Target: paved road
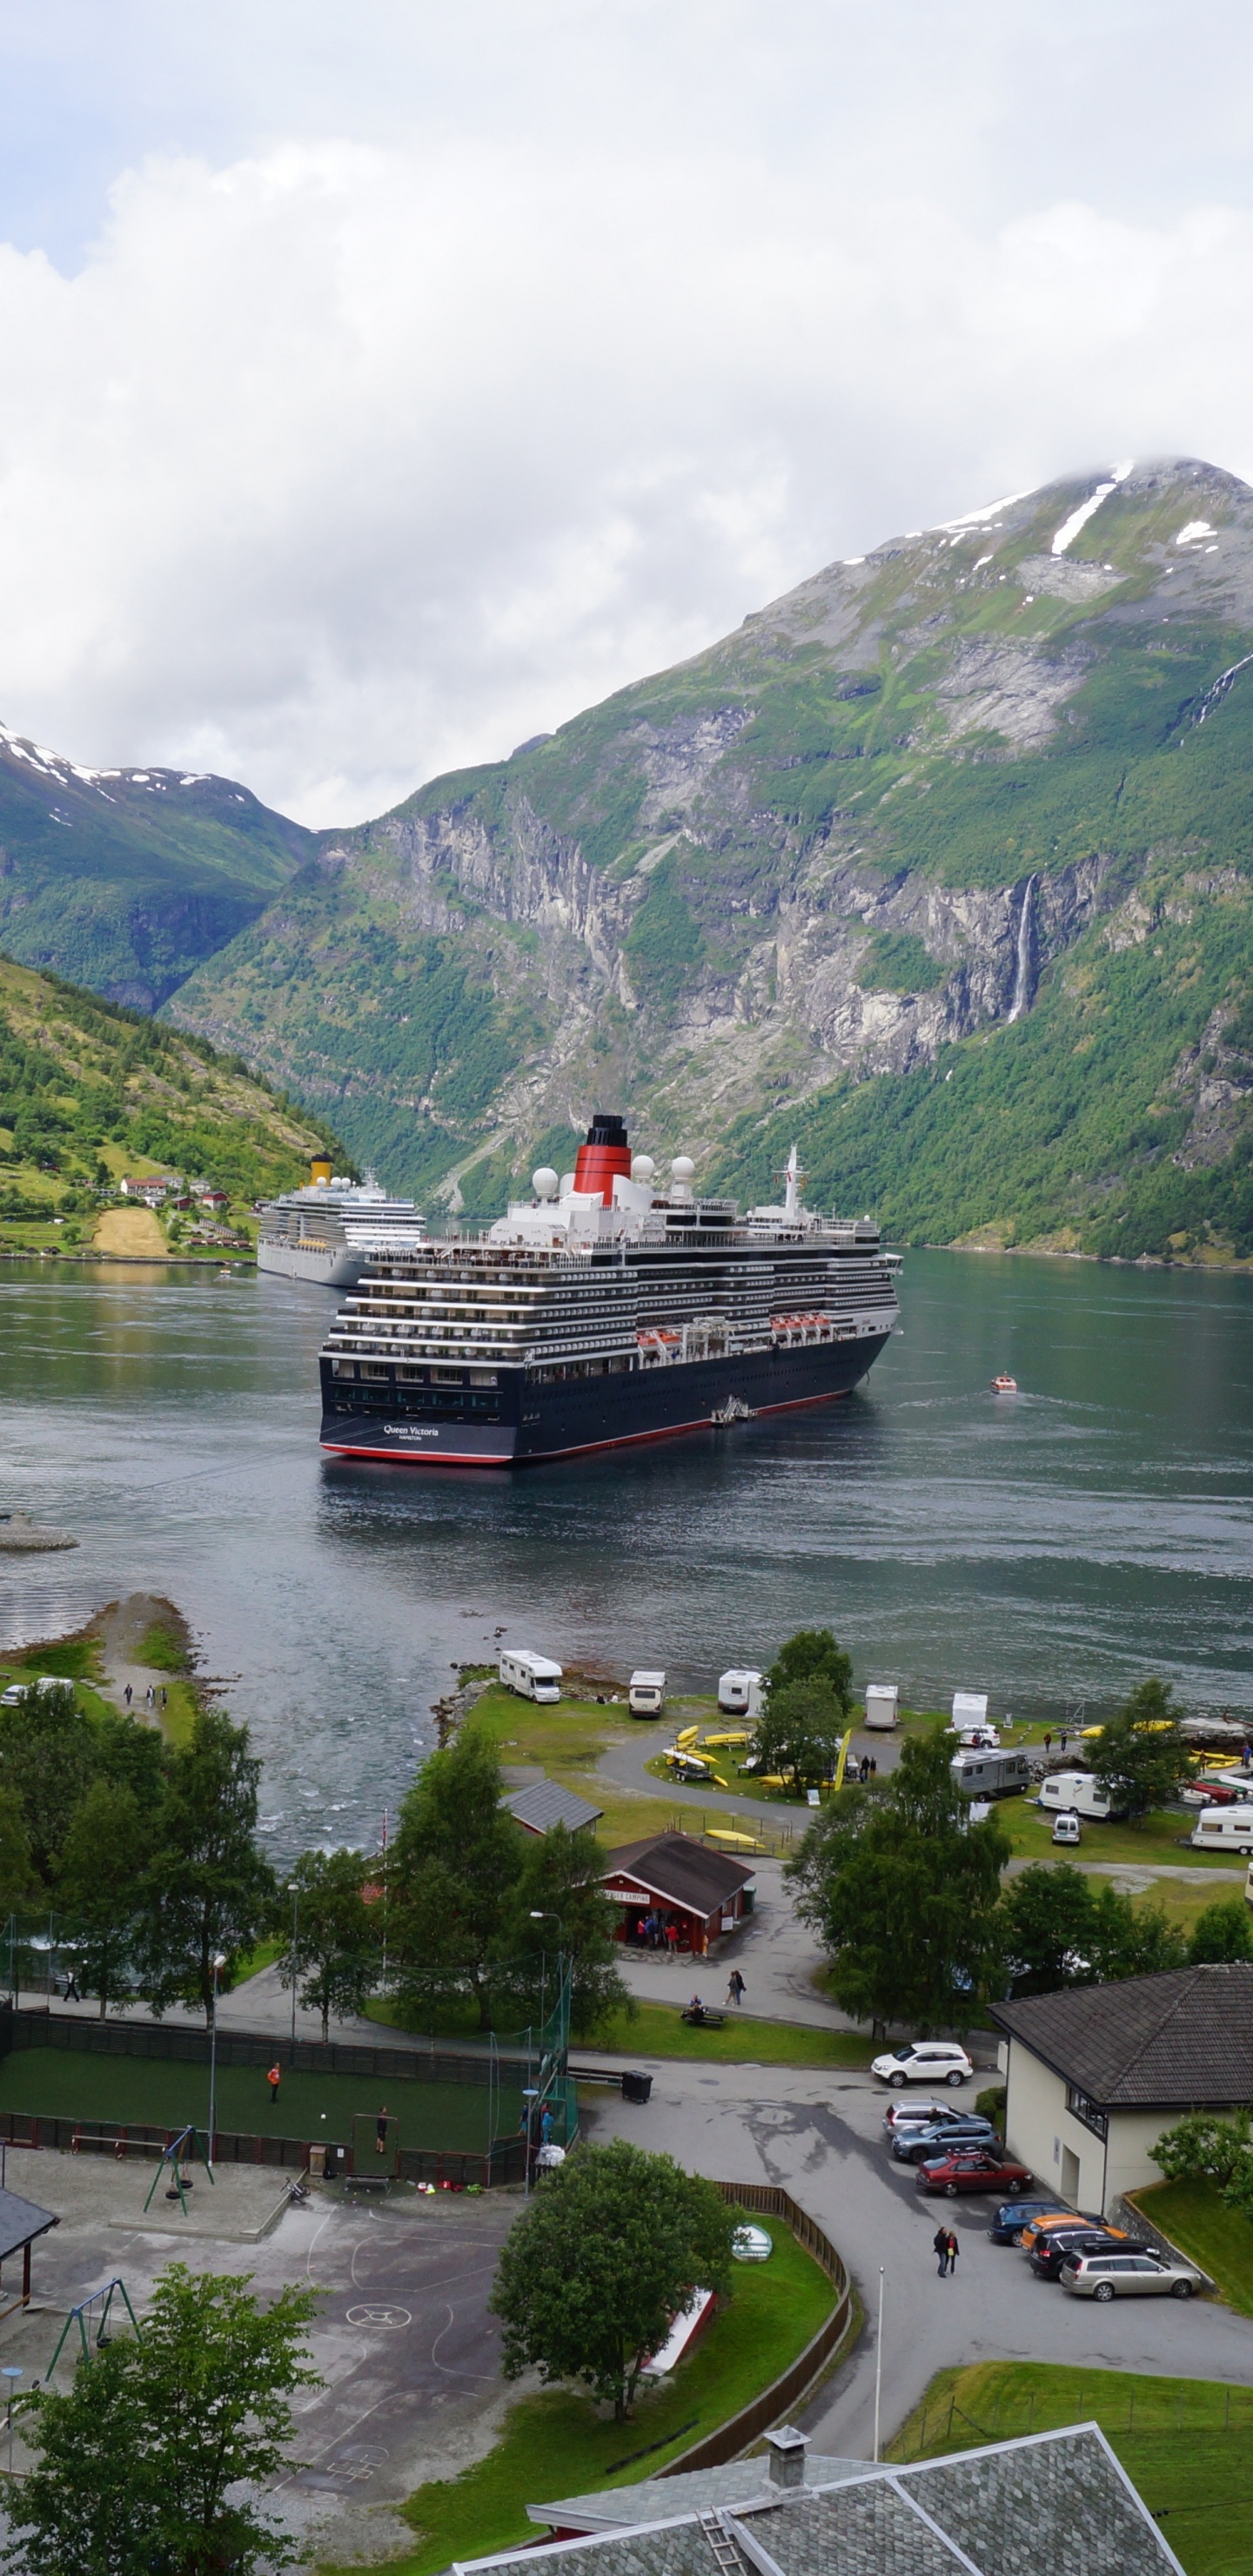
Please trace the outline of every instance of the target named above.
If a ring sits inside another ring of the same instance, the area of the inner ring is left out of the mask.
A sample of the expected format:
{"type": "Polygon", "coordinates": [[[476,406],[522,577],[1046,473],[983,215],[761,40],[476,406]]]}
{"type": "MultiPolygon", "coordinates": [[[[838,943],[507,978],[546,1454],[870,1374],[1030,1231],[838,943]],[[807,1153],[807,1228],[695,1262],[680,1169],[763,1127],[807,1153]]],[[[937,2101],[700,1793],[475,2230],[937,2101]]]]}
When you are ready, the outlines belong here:
{"type": "Polygon", "coordinates": [[[986,2237],[987,2211],[981,2202],[933,2200],[917,2191],[912,2169],[892,2164],[881,2137],[887,2095],[866,2076],[746,2066],[711,2068],[656,2060],[651,2104],[633,2107],[614,2097],[590,2115],[593,2137],[623,2135],[717,2178],[779,2182],[824,2226],[860,2285],[871,2319],[851,2359],[801,2418],[818,2451],[856,2457],[872,2457],[878,2267],[884,2266],[883,2435],[885,2440],[916,2404],[933,2374],[946,2365],[998,2358],[1030,2359],[1253,2383],[1253,2324],[1212,2302],[1139,2301],[1099,2308],[1037,2281],[1016,2249],[993,2247],[986,2237]],[[956,2276],[940,2282],[930,2242],[940,2214],[955,2228],[961,2248],[956,2276]]]}

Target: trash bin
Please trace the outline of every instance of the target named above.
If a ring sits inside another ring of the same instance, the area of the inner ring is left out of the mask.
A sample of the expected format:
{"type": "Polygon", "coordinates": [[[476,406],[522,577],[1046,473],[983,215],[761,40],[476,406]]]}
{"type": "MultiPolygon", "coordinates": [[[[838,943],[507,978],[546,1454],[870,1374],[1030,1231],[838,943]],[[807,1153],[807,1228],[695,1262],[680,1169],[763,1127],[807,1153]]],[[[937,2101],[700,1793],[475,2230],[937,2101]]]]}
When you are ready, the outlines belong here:
{"type": "Polygon", "coordinates": [[[308,2162],[310,2177],[319,2178],[325,2176],[327,2151],[325,2146],[321,2144],[310,2145],[308,2162]]]}
{"type": "Polygon", "coordinates": [[[622,2092],[624,2100],[638,2104],[645,2104],[650,2100],[652,2081],[650,2074],[638,2072],[624,2072],[622,2080],[622,2092]]]}

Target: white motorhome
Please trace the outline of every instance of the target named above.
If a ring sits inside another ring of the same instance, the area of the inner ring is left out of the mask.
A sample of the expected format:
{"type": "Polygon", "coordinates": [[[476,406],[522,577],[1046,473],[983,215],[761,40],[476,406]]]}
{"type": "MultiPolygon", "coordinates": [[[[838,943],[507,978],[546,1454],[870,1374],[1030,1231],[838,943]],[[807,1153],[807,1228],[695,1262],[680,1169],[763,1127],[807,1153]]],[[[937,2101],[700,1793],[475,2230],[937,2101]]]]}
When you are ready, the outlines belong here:
{"type": "Polygon", "coordinates": [[[723,1714],[749,1717],[755,1720],[761,1715],[764,1677],[759,1670],[747,1668],[732,1668],[722,1674],[718,1684],[718,1709],[723,1714]]]}
{"type": "Polygon", "coordinates": [[[628,1702],[630,1713],[638,1717],[652,1717],[661,1713],[665,1698],[666,1675],[664,1671],[639,1669],[633,1672],[629,1681],[628,1702]]]}
{"type": "Polygon", "coordinates": [[[964,1691],[957,1691],[953,1693],[952,1708],[952,1727],[958,1731],[975,1726],[986,1727],[988,1720],[988,1695],[964,1691]]]}
{"type": "Polygon", "coordinates": [[[868,1684],[865,1693],[865,1724],[868,1729],[888,1730],[896,1727],[898,1719],[898,1685],[868,1684]]]}
{"type": "Polygon", "coordinates": [[[529,1651],[501,1652],[499,1660],[499,1679],[518,1694],[537,1702],[552,1703],[560,1701],[563,1670],[559,1663],[529,1651]]]}
{"type": "Polygon", "coordinates": [[[1189,1838],[1192,1847],[1210,1850],[1232,1850],[1241,1856],[1253,1855],[1253,1805],[1226,1805],[1203,1809],[1189,1838]]]}
{"type": "Polygon", "coordinates": [[[46,1676],[33,1676],[26,1680],[13,1683],[0,1694],[0,1707],[18,1707],[25,1692],[30,1691],[43,1695],[66,1688],[67,1684],[64,1677],[46,1676]]]}
{"type": "Polygon", "coordinates": [[[1031,1780],[1030,1762],[1024,1753],[982,1748],[960,1751],[951,1759],[950,1770],[954,1783],[961,1794],[983,1800],[997,1796],[1020,1794],[1029,1787],[1031,1780]]]}
{"type": "Polygon", "coordinates": [[[1092,1773],[1081,1771],[1049,1773],[1040,1784],[1039,1805],[1049,1811],[1065,1809],[1094,1821],[1107,1820],[1121,1812],[1112,1806],[1108,1793],[1092,1773]]]}

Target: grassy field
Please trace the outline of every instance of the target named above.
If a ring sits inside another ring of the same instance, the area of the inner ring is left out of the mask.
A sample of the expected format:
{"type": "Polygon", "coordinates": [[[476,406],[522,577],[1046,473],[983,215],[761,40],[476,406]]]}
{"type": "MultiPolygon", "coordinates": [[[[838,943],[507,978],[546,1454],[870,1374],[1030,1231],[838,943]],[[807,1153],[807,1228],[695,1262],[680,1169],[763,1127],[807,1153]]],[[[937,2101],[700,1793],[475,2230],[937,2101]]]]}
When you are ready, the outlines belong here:
{"type": "Polygon", "coordinates": [[[1132,2195],[1133,2205],[1214,2280],[1223,2299],[1242,2313],[1253,2317],[1253,2222],[1225,2205],[1215,2185],[1205,2181],[1173,2181],[1150,2186],[1132,2195]]]}
{"type": "MultiPolygon", "coordinates": [[[[384,2105],[398,2119],[400,2145],[481,2154],[488,2144],[489,2094],[486,2087],[425,2083],[409,2078],[381,2080],[344,2075],[318,2075],[283,2069],[278,2102],[272,2104],[265,2069],[219,2066],[216,2078],[216,2119],[221,2130],[350,2145],[354,2115],[375,2114],[384,2105]]],[[[172,2128],[208,2120],[208,2066],[53,2049],[13,2051],[0,2065],[0,2110],[65,2119],[172,2128]]],[[[513,2134],[521,2113],[521,2095],[502,2092],[494,2097],[497,2134],[513,2134]]],[[[275,2058],[281,2063],[285,2052],[276,2041],[275,2058]]]]}
{"type": "Polygon", "coordinates": [[[417,2491],[405,2509],[416,2535],[415,2553],[387,2562],[393,2576],[434,2576],[454,2559],[483,2554],[541,2534],[526,2518],[526,2506],[653,2476],[672,2458],[734,2413],[787,2367],[830,2313],[834,2293],[828,2278],[779,2221],[769,2221],[775,2252],[765,2265],[735,2266],[732,2296],[685,2363],[659,2387],[641,2396],[630,2424],[616,2424],[584,2397],[556,2390],[523,2400],[510,2411],[502,2438],[485,2460],[453,2479],[429,2483],[417,2491]]]}
{"type": "MultiPolygon", "coordinates": [[[[684,1723],[715,1724],[716,1704],[712,1698],[671,1702],[662,1721],[631,1720],[624,1704],[599,1706],[593,1701],[564,1699],[555,1707],[539,1707],[497,1686],[491,1686],[475,1704],[470,1721],[489,1734],[504,1764],[533,1764],[604,1811],[596,1835],[608,1849],[666,1831],[672,1824],[697,1835],[708,1826],[743,1831],[742,1818],[719,1806],[716,1789],[701,1809],[668,1805],[664,1797],[633,1793],[595,1776],[597,1763],[610,1741],[633,1741],[639,1737],[658,1754],[684,1723]]],[[[771,1846],[779,1838],[768,1833],[771,1846]]]]}
{"type": "MultiPolygon", "coordinates": [[[[1116,1863],[1129,1866],[1155,1863],[1197,1868],[1204,1873],[1219,1864],[1243,1872],[1244,1865],[1234,1851],[1213,1854],[1196,1851],[1183,1838],[1191,1831],[1192,1817],[1184,1811],[1150,1813],[1140,1824],[1082,1822],[1082,1840],[1077,1857],[1085,1862],[1116,1863]]],[[[1052,1861],[1075,1856],[1051,1842],[1053,1816],[1022,1797],[1000,1801],[996,1812],[1010,1834],[1015,1855],[1052,1861]]]]}
{"type": "MultiPolygon", "coordinates": [[[[635,2019],[623,2019],[608,2037],[596,2042],[597,2049],[629,2060],[637,2057],[684,2058],[720,2063],[744,2062],[861,2069],[868,2067],[879,2045],[857,2034],[811,2026],[756,2019],[745,2011],[730,2016],[721,2031],[700,2031],[682,2022],[679,2007],[640,2002],[635,2019]]],[[[571,2052],[577,2058],[581,2053],[576,2043],[571,2052]]]]}
{"type": "Polygon", "coordinates": [[[988,2363],[940,2372],[886,2453],[896,2461],[940,2455],[1012,2436],[1087,2421],[1098,2422],[1189,2576],[1245,2576],[1250,2556],[1244,2469],[1253,2428],[1253,2388],[1226,2383],[1075,2369],[1035,2363],[988,2363]]]}

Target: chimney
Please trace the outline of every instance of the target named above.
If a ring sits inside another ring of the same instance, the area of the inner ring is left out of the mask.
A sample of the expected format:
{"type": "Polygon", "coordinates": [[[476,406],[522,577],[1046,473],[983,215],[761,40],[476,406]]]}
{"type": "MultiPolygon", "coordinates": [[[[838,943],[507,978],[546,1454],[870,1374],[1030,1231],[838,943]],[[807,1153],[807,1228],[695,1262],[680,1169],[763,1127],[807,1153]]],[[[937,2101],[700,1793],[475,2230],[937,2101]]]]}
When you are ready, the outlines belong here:
{"type": "Polygon", "coordinates": [[[783,2426],[764,2435],[769,2449],[769,2473],[771,2483],[778,2488],[793,2489],[803,2486],[805,2479],[805,2459],[809,2438],[793,2427],[783,2426]]]}

